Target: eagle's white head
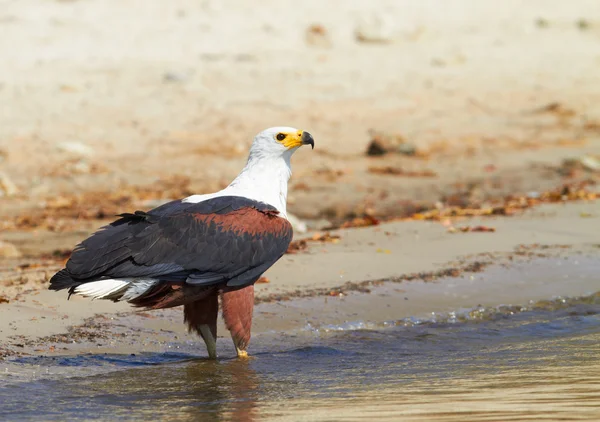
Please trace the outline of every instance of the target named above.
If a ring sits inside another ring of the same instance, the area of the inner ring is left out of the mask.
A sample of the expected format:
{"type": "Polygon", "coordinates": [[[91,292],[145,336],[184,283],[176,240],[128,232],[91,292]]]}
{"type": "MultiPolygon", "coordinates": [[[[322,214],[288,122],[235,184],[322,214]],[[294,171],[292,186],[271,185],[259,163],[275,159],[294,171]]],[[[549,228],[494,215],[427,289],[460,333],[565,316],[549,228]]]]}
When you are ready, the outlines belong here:
{"type": "Polygon", "coordinates": [[[245,197],[272,205],[279,211],[282,217],[286,218],[287,186],[288,181],[291,176],[291,167],[290,160],[292,155],[301,145],[310,145],[314,149],[314,139],[310,133],[290,127],[272,127],[264,130],[255,136],[251,147],[246,165],[228,187],[216,193],[200,195],[193,195],[183,200],[187,202],[198,202],[219,196],[235,195],[245,197]]]}
{"type": "Polygon", "coordinates": [[[284,217],[286,217],[287,187],[288,180],[291,176],[291,157],[296,150],[303,145],[310,145],[314,149],[314,139],[310,133],[290,127],[274,127],[264,130],[256,135],[251,146],[247,163],[243,170],[227,189],[231,189],[244,196],[270,204],[277,208],[284,217]]]}
{"type": "Polygon", "coordinates": [[[311,134],[307,132],[290,127],[272,127],[264,130],[255,136],[254,140],[250,149],[249,159],[255,159],[273,157],[290,157],[301,145],[310,145],[314,149],[314,140],[311,134]]]}

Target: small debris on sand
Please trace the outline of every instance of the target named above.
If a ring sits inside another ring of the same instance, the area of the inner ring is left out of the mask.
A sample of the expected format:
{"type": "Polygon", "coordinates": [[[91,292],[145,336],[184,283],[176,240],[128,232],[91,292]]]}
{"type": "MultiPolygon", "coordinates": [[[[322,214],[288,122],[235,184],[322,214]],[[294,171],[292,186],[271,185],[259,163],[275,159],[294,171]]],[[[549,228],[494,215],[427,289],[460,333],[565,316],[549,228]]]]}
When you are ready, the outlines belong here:
{"type": "Polygon", "coordinates": [[[145,201],[158,199],[181,198],[193,194],[190,186],[190,178],[183,176],[176,175],[155,182],[145,186],[133,186],[125,185],[115,190],[108,192],[86,192],[82,194],[58,194],[46,200],[44,209],[40,212],[16,216],[13,220],[6,220],[0,223],[0,228],[5,230],[42,228],[52,231],[59,232],[68,231],[84,220],[116,219],[116,215],[127,209],[139,209],[145,201]]]}
{"type": "Polygon", "coordinates": [[[307,44],[314,47],[318,47],[327,48],[332,46],[331,40],[329,36],[328,32],[324,26],[320,24],[312,24],[307,28],[306,33],[306,40],[307,44]]]}
{"type": "Polygon", "coordinates": [[[341,238],[339,235],[331,234],[330,232],[327,232],[323,233],[315,233],[310,240],[318,242],[323,242],[338,243],[341,238]]]}
{"type": "Polygon", "coordinates": [[[486,226],[478,225],[480,226],[466,226],[456,227],[452,226],[446,230],[450,233],[467,232],[495,232],[496,230],[495,228],[486,226]]]}
{"type": "Polygon", "coordinates": [[[366,227],[380,224],[380,221],[375,217],[368,215],[364,215],[366,216],[354,218],[351,220],[345,222],[339,227],[341,228],[364,227],[366,227]]]}
{"type": "Polygon", "coordinates": [[[369,167],[369,173],[385,175],[401,176],[410,177],[429,177],[427,178],[437,177],[437,173],[433,171],[428,169],[417,171],[413,171],[405,170],[399,167],[385,166],[381,167],[369,167]]]}
{"type": "Polygon", "coordinates": [[[476,217],[498,215],[509,216],[534,206],[547,203],[556,203],[572,201],[586,200],[590,201],[600,198],[600,193],[587,190],[585,183],[568,185],[546,192],[524,195],[513,195],[505,197],[502,204],[476,208],[467,207],[440,207],[426,211],[412,214],[408,219],[411,220],[441,220],[450,217],[476,217]]]}
{"type": "Polygon", "coordinates": [[[294,254],[308,249],[308,242],[333,243],[338,243],[342,237],[332,233],[328,231],[323,233],[319,232],[313,234],[313,236],[309,238],[292,241],[286,252],[288,254],[294,254]]]}
{"type": "Polygon", "coordinates": [[[387,134],[379,131],[371,130],[369,133],[371,137],[371,140],[367,148],[366,154],[369,156],[381,156],[390,153],[395,153],[403,155],[412,156],[417,155],[417,150],[416,146],[406,141],[403,136],[396,134],[387,134]]]}
{"type": "Polygon", "coordinates": [[[577,20],[576,25],[579,30],[584,31],[590,29],[591,25],[589,21],[585,19],[582,18],[582,19],[577,20]]]}
{"type": "Polygon", "coordinates": [[[95,174],[107,173],[108,169],[106,166],[100,163],[94,163],[84,159],[77,158],[66,160],[48,168],[47,170],[42,173],[44,176],[61,177],[69,177],[74,175],[95,174]]]}
{"type": "Polygon", "coordinates": [[[299,239],[301,240],[293,241],[291,242],[286,252],[286,254],[295,254],[304,251],[308,248],[308,243],[306,239],[299,239]]]}

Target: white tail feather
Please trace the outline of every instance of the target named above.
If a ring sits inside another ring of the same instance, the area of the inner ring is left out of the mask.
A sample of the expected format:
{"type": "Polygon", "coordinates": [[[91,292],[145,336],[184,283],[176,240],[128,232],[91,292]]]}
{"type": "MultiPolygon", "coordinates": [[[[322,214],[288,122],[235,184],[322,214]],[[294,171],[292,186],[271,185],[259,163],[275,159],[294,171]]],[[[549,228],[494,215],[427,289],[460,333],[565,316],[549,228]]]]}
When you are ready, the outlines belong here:
{"type": "Polygon", "coordinates": [[[137,279],[130,284],[127,289],[123,294],[120,300],[125,301],[130,301],[135,299],[145,293],[157,283],[158,281],[154,279],[137,279]]]}
{"type": "Polygon", "coordinates": [[[135,299],[143,294],[158,282],[154,279],[128,278],[124,279],[106,279],[85,283],[80,285],[75,288],[74,293],[86,297],[91,297],[95,299],[106,299],[122,301],[129,301],[135,299]]]}
{"type": "Polygon", "coordinates": [[[91,297],[95,299],[102,299],[114,294],[121,290],[124,290],[132,281],[115,279],[106,279],[85,283],[80,285],[75,288],[74,293],[86,297],[91,297]]]}

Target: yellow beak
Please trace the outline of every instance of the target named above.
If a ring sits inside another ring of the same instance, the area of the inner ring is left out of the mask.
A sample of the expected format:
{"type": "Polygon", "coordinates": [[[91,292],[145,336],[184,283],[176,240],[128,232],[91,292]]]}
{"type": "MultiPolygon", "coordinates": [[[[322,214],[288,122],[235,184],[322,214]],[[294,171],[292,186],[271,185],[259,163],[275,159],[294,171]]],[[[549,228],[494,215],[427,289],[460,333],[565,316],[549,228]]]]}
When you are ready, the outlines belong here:
{"type": "Polygon", "coordinates": [[[311,134],[305,131],[300,130],[297,132],[288,134],[283,142],[283,144],[286,148],[290,149],[302,146],[303,145],[311,145],[312,149],[314,149],[314,140],[311,134]]]}

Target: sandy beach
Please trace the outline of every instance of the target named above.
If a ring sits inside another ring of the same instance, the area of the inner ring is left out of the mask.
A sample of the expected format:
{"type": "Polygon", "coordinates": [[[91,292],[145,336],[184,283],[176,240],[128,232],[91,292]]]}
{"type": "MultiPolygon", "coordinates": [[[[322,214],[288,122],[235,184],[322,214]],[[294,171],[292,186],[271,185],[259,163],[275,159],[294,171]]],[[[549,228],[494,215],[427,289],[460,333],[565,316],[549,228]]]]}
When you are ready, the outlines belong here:
{"type": "MultiPolygon", "coordinates": [[[[147,2],[123,0],[117,4],[96,0],[0,0],[0,225],[0,360],[41,356],[73,356],[84,353],[162,353],[174,342],[189,344],[186,351],[204,357],[202,341],[185,330],[180,309],[149,313],[106,301],[93,301],[47,290],[49,277],[63,266],[73,246],[119,213],[152,208],[167,201],[224,188],[244,165],[252,136],[268,126],[289,125],[309,131],[315,138],[315,150],[303,149],[294,156],[287,208],[298,221],[291,250],[257,283],[254,341],[261,352],[260,336],[357,321],[390,321],[465,308],[512,304],[597,293],[600,281],[526,283],[511,272],[530,262],[541,279],[552,279],[555,262],[580,262],[592,274],[600,256],[600,7],[594,0],[521,2],[359,1],[264,1],[260,6],[245,0],[147,2]]],[[[228,342],[226,329],[219,326],[220,342],[228,342]]]]}

